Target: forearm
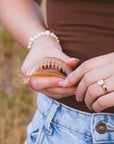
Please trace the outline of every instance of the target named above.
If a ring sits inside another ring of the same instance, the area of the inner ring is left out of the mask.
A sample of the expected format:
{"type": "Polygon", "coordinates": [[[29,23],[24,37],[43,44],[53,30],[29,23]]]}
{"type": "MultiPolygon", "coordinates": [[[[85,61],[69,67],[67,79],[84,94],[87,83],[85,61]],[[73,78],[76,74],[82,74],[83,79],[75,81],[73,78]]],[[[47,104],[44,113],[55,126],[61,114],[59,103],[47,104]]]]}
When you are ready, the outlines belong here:
{"type": "Polygon", "coordinates": [[[39,5],[35,2],[32,0],[1,0],[0,3],[0,19],[2,24],[7,31],[11,36],[12,37],[22,46],[27,49],[28,42],[30,37],[35,35],[35,34],[39,33],[44,30],[45,30],[45,27],[42,15],[40,9],[39,5]]]}

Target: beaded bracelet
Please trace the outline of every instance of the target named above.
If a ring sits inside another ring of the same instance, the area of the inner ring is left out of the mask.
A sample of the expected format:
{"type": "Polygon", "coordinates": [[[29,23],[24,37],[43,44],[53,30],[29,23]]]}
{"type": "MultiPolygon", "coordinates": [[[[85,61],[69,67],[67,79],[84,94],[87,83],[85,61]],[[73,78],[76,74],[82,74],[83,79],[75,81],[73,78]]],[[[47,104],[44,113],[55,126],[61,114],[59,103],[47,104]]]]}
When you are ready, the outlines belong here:
{"type": "Polygon", "coordinates": [[[52,33],[48,30],[45,31],[40,33],[30,38],[28,44],[28,49],[31,49],[33,44],[35,41],[37,39],[43,36],[49,36],[53,38],[59,43],[59,40],[57,36],[53,33],[52,33]]]}

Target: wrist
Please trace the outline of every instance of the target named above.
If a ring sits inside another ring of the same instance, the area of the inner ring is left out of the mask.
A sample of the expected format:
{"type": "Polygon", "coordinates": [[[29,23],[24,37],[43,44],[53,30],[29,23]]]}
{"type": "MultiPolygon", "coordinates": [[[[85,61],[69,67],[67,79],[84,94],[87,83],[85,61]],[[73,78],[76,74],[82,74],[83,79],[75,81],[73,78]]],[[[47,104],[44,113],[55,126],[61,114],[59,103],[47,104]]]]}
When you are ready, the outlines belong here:
{"type": "Polygon", "coordinates": [[[32,46],[36,40],[41,38],[42,37],[49,37],[56,41],[58,43],[59,43],[59,39],[58,38],[54,33],[49,31],[50,30],[47,30],[43,31],[35,35],[29,39],[28,46],[29,51],[32,47],[32,46]]]}
{"type": "Polygon", "coordinates": [[[34,61],[37,59],[44,57],[56,57],[58,58],[61,54],[62,52],[63,54],[62,49],[60,44],[56,42],[52,39],[48,37],[41,37],[41,38],[36,40],[33,45],[31,50],[29,52],[21,68],[22,73],[24,73],[29,65],[34,61]]]}
{"type": "Polygon", "coordinates": [[[33,49],[38,49],[38,50],[40,49],[45,50],[43,49],[47,50],[47,52],[53,49],[60,49],[58,50],[62,51],[62,48],[59,42],[58,44],[52,37],[44,36],[45,37],[40,37],[38,40],[37,38],[35,42],[34,42],[30,51],[33,49]]]}

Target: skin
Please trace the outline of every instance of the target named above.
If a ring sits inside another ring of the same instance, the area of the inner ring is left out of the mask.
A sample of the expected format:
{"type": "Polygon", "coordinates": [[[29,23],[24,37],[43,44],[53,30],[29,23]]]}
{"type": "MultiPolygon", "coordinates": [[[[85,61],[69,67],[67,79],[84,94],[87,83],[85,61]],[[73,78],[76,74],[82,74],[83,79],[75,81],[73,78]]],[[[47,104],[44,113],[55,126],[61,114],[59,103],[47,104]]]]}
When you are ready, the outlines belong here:
{"type": "MultiPolygon", "coordinates": [[[[41,0],[34,1],[32,0],[1,0],[0,3],[0,19],[2,24],[7,31],[11,36],[13,38],[23,47],[28,51],[27,47],[29,40],[29,38],[41,32],[46,30],[46,28],[39,5],[41,4],[41,0]]],[[[29,51],[27,56],[24,61],[21,68],[21,72],[24,74],[26,70],[34,60],[44,57],[51,57],[51,56],[59,58],[66,62],[72,67],[77,64],[78,60],[76,59],[70,59],[70,57],[63,53],[61,45],[54,40],[53,38],[50,38],[47,36],[39,38],[35,41],[33,45],[31,50],[29,51]]],[[[63,79],[55,77],[43,77],[39,78],[31,78],[30,83],[26,84],[35,90],[46,94],[51,97],[58,99],[58,98],[67,96],[72,95],[73,95],[76,90],[76,88],[75,87],[63,88],[58,86],[58,83],[63,80],[63,79]]]]}
{"type": "MultiPolygon", "coordinates": [[[[76,93],[77,102],[84,100],[89,109],[93,109],[94,111],[99,112],[106,108],[111,107],[109,106],[114,106],[114,52],[109,54],[98,57],[88,60],[83,63],[73,72],[68,76],[63,83],[63,79],[54,77],[50,78],[46,77],[36,78],[31,78],[31,82],[27,84],[35,90],[46,94],[51,97],[56,98],[60,98],[72,95],[76,93]],[[101,87],[96,84],[100,79],[104,80],[109,93],[107,95],[101,87]],[[74,86],[77,85],[77,88],[74,86]]],[[[41,32],[46,30],[46,28],[40,9],[39,5],[41,4],[41,0],[40,1],[26,0],[0,0],[0,20],[2,24],[9,34],[23,47],[28,51],[27,47],[29,38],[41,32]]],[[[24,74],[26,70],[33,61],[39,58],[46,56],[54,56],[63,60],[69,64],[72,67],[77,64],[78,60],[76,59],[70,59],[70,57],[62,52],[62,48],[60,44],[48,37],[43,37],[36,40],[24,61],[21,68],[21,72],[24,74]],[[48,55],[47,53],[48,50],[48,55]]]]}
{"type": "Polygon", "coordinates": [[[77,85],[76,96],[77,101],[81,101],[84,100],[86,105],[90,110],[95,110],[93,111],[99,112],[109,107],[110,107],[114,106],[114,52],[111,53],[106,55],[96,57],[86,61],[76,69],[76,70],[69,74],[65,80],[65,81],[59,83],[60,86],[67,87],[77,85]],[[100,80],[103,79],[107,88],[108,92],[108,93],[105,92],[102,87],[97,84],[98,81],[100,80]]]}
{"type": "MultiPolygon", "coordinates": [[[[45,26],[42,14],[39,6],[35,1],[31,0],[0,0],[0,20],[2,24],[4,27],[14,40],[15,40],[23,47],[28,51],[27,47],[29,39],[32,36],[34,36],[34,34],[39,33],[42,31],[44,31],[46,27],[45,26]]],[[[40,5],[41,2],[42,1],[38,1],[40,5]]]]}

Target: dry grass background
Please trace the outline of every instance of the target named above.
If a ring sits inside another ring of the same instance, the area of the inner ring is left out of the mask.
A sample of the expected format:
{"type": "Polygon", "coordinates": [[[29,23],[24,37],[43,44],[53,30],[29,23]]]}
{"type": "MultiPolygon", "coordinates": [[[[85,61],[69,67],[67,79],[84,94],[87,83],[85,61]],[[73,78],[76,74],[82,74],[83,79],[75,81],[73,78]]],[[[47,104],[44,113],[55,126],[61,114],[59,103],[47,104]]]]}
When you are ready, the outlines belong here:
{"type": "MultiPolygon", "coordinates": [[[[17,75],[20,73],[20,68],[23,61],[27,54],[27,52],[22,48],[13,40],[12,39],[2,27],[1,25],[0,28],[0,144],[23,144],[26,138],[26,129],[33,116],[36,109],[36,92],[32,91],[29,87],[23,86],[19,84],[17,75]]],[[[42,6],[42,9],[44,13],[45,11],[45,0],[42,6]]]]}

